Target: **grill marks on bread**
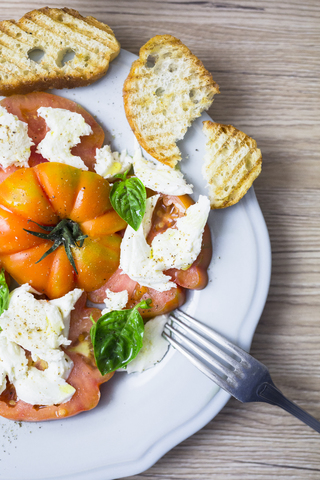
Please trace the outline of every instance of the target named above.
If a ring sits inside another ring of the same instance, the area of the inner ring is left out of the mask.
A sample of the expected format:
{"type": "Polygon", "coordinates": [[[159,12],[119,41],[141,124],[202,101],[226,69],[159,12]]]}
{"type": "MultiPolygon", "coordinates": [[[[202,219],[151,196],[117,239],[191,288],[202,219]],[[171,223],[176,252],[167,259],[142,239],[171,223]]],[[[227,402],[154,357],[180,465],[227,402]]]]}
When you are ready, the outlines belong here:
{"type": "Polygon", "coordinates": [[[218,86],[213,80],[211,75],[204,67],[201,61],[191,53],[189,49],[173,36],[165,35],[152,38],[141,48],[139,59],[132,64],[130,73],[124,84],[124,103],[126,115],[130,125],[137,139],[142,147],[155,158],[163,163],[173,167],[181,160],[181,153],[175,142],[183,138],[188,128],[194,119],[200,116],[203,111],[208,109],[212,103],[214,95],[219,92],[218,86]]]}
{"type": "Polygon", "coordinates": [[[117,56],[120,50],[120,46],[111,29],[106,25],[91,17],[82,17],[76,10],[65,8],[61,9],[45,7],[28,13],[17,22],[8,20],[0,22],[0,95],[22,94],[38,90],[44,90],[50,88],[72,88],[90,84],[105,74],[111,61],[117,56]],[[42,59],[37,63],[31,59],[33,50],[39,50],[44,52],[42,59]],[[74,52],[74,58],[64,63],[63,59],[68,52],[74,52]]]}
{"type": "Polygon", "coordinates": [[[210,202],[213,209],[228,207],[238,202],[248,190],[261,171],[262,158],[261,152],[257,147],[256,141],[231,125],[225,125],[216,123],[209,121],[205,121],[203,128],[208,140],[206,147],[207,152],[204,159],[204,163],[202,171],[204,177],[208,183],[210,202]]]}

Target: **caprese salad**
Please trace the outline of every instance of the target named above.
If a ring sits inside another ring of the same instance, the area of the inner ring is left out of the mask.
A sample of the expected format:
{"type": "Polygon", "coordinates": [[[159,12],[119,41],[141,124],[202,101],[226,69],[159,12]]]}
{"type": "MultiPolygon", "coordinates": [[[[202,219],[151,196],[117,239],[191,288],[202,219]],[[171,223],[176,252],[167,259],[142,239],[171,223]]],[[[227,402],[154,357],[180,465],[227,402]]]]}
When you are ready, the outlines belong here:
{"type": "Polygon", "coordinates": [[[164,315],[183,304],[187,289],[203,289],[207,283],[207,270],[211,257],[211,240],[207,222],[210,206],[208,198],[201,195],[195,204],[191,198],[192,185],[188,185],[180,172],[157,162],[145,160],[139,147],[131,158],[126,151],[113,153],[108,145],[103,146],[104,131],[94,118],[76,103],[52,94],[38,92],[25,95],[13,95],[0,102],[0,307],[0,415],[15,420],[36,421],[67,417],[96,406],[100,398],[99,385],[110,379],[116,370],[142,371],[162,358],[168,346],[160,335],[167,319],[164,315]],[[87,299],[94,303],[104,304],[103,310],[86,306],[87,299]],[[9,284],[13,279],[17,286],[9,291],[9,284]]]}

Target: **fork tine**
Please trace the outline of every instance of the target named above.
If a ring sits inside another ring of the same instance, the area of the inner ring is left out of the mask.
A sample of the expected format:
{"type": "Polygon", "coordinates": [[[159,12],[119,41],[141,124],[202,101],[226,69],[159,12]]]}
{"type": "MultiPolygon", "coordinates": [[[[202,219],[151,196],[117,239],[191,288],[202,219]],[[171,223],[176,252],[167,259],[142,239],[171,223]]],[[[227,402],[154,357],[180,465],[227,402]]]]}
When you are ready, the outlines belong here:
{"type": "Polygon", "coordinates": [[[243,360],[247,360],[251,358],[249,354],[239,347],[235,345],[231,342],[215,331],[199,322],[194,320],[194,319],[185,313],[179,310],[175,310],[173,316],[177,318],[181,321],[181,320],[185,320],[212,339],[230,351],[235,354],[243,360]]]}
{"type": "MultiPolygon", "coordinates": [[[[228,377],[234,377],[234,372],[227,367],[222,364],[217,360],[191,341],[184,335],[171,326],[166,324],[166,328],[173,333],[178,338],[182,340],[189,348],[195,352],[202,358],[209,363],[214,367],[220,371],[220,372],[228,377]]],[[[200,337],[200,341],[204,341],[203,337],[197,336],[200,337]]],[[[189,330],[194,333],[190,328],[189,330]]]]}
{"type": "MultiPolygon", "coordinates": [[[[170,315],[170,319],[185,330],[190,336],[199,341],[203,345],[209,349],[214,353],[224,360],[229,364],[237,371],[239,367],[239,362],[234,359],[228,354],[215,345],[211,343],[203,337],[197,333],[185,324],[180,320],[176,319],[173,315],[170,315]]],[[[228,375],[230,371],[228,368],[228,375]]]]}
{"type": "Polygon", "coordinates": [[[163,334],[172,346],[185,356],[187,358],[203,373],[220,387],[228,392],[230,389],[230,387],[225,380],[222,379],[219,375],[212,371],[207,367],[197,358],[177,342],[164,331],[163,334]]]}

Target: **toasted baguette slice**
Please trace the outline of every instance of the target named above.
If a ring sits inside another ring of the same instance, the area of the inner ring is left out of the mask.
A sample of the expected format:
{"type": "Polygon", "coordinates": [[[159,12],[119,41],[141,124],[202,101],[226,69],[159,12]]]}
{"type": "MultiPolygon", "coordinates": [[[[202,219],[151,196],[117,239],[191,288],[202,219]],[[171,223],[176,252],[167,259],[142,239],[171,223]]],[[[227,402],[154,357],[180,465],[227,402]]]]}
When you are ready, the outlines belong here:
{"type": "Polygon", "coordinates": [[[120,46],[111,29],[106,25],[99,22],[93,17],[82,17],[77,11],[66,8],[61,9],[45,7],[28,13],[18,21],[0,21],[0,95],[21,94],[51,88],[72,88],[90,84],[104,75],[108,69],[110,62],[119,54],[120,46]],[[34,50],[42,50],[44,55],[40,62],[33,61],[29,56],[34,50]],[[73,59],[64,63],[63,58],[67,52],[75,52],[73,59]]]}
{"type": "Polygon", "coordinates": [[[139,59],[134,62],[124,85],[124,105],[127,118],[134,133],[141,146],[155,158],[163,163],[173,167],[181,160],[181,154],[176,142],[183,138],[188,128],[194,119],[200,116],[203,111],[209,108],[212,103],[214,95],[219,92],[219,87],[213,80],[211,75],[204,67],[202,63],[181,41],[170,35],[163,35],[152,38],[141,48],[139,59]]]}
{"type": "Polygon", "coordinates": [[[251,186],[253,182],[261,172],[262,159],[261,152],[257,147],[256,141],[234,127],[230,125],[225,125],[216,123],[206,120],[203,124],[203,130],[208,139],[202,172],[204,177],[208,183],[210,203],[212,209],[224,208],[232,205],[238,202],[245,194],[251,186]]]}

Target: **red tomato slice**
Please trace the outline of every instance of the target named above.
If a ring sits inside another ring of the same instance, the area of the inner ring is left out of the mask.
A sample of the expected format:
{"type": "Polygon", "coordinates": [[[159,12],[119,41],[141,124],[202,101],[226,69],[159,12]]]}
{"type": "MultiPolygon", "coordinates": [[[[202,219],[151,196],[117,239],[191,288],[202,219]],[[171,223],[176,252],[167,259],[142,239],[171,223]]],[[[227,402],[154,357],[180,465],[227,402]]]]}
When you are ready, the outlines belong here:
{"type": "MultiPolygon", "coordinates": [[[[80,156],[89,169],[89,170],[94,171],[96,148],[100,148],[104,140],[104,133],[102,128],[88,112],[75,102],[59,96],[43,92],[36,92],[25,95],[13,95],[0,101],[0,105],[6,108],[7,111],[15,115],[22,121],[28,124],[28,134],[35,144],[31,149],[31,155],[29,161],[29,166],[33,167],[39,163],[46,161],[40,154],[36,153],[36,147],[45,136],[48,130],[45,120],[37,115],[37,110],[41,107],[63,108],[82,115],[87,123],[91,126],[93,133],[87,136],[83,136],[80,143],[71,150],[72,154],[80,156]]],[[[0,183],[10,174],[18,168],[16,167],[9,167],[4,171],[0,166],[0,183]]]]}
{"type": "Polygon", "coordinates": [[[130,279],[127,274],[122,274],[122,270],[118,269],[106,283],[100,288],[96,290],[89,293],[88,295],[88,299],[94,303],[103,303],[106,296],[106,290],[107,288],[116,293],[127,289],[129,298],[131,298],[133,295],[137,285],[136,281],[130,279]]]}
{"type": "Polygon", "coordinates": [[[100,397],[100,393],[99,386],[110,379],[113,375],[113,373],[102,376],[95,365],[93,354],[91,351],[90,330],[92,323],[90,319],[91,314],[96,321],[101,315],[101,310],[94,308],[85,308],[86,296],[84,293],[77,303],[71,315],[69,339],[73,341],[65,350],[75,364],[67,381],[77,390],[70,401],[59,405],[47,406],[34,406],[26,403],[20,400],[16,401],[14,386],[9,385],[5,391],[0,395],[0,416],[17,421],[40,421],[65,418],[93,408],[98,404],[100,397]]]}
{"type": "Polygon", "coordinates": [[[124,290],[128,291],[129,300],[126,308],[132,308],[142,300],[148,299],[152,299],[151,309],[141,309],[139,310],[143,318],[151,318],[163,314],[168,313],[182,305],[185,301],[185,294],[184,289],[178,286],[165,292],[159,292],[151,288],[143,287],[136,282],[132,280],[125,274],[123,274],[121,269],[118,269],[101,288],[92,292],[88,293],[88,299],[95,303],[102,303],[106,297],[106,290],[107,288],[113,292],[119,292],[124,290]]]}

